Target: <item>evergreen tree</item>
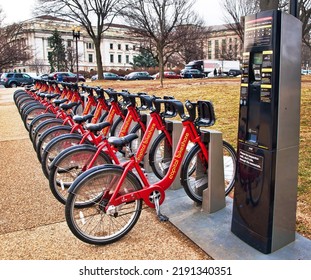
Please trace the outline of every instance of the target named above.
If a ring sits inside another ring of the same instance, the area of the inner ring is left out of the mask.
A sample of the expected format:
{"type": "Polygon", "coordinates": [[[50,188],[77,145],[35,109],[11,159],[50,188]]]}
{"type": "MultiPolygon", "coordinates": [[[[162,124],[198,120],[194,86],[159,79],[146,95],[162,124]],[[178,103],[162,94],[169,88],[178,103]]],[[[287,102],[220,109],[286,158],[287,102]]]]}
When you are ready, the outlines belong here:
{"type": "Polygon", "coordinates": [[[142,48],[140,50],[140,54],[136,56],[134,56],[133,61],[133,65],[134,67],[145,68],[155,67],[158,66],[158,63],[151,53],[149,51],[142,48]]]}
{"type": "Polygon", "coordinates": [[[48,38],[49,44],[53,51],[49,53],[48,58],[50,64],[51,70],[51,72],[56,71],[67,71],[66,52],[65,47],[59,31],[55,29],[51,37],[48,38]]]}

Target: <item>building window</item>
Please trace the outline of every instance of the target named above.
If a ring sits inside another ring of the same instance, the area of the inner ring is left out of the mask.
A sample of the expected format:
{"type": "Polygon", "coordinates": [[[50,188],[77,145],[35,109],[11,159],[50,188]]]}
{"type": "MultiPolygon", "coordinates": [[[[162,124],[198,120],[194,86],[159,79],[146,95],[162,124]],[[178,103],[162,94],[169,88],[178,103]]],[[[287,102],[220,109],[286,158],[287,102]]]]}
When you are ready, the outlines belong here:
{"type": "Polygon", "coordinates": [[[127,43],[125,46],[126,51],[129,51],[129,45],[127,43]]]}
{"type": "Polygon", "coordinates": [[[126,63],[129,64],[129,55],[126,55],[126,63]]]}
{"type": "Polygon", "coordinates": [[[110,54],[110,63],[114,63],[114,55],[112,54],[110,54]]]}
{"type": "Polygon", "coordinates": [[[70,47],[68,48],[72,47],[72,40],[67,40],[67,47],[70,47]]]}
{"type": "Polygon", "coordinates": [[[121,50],[121,44],[118,44],[118,50],[121,50]]]}
{"type": "Polygon", "coordinates": [[[133,46],[133,51],[137,50],[136,49],[136,46],[134,44],[133,46]]]}
{"type": "Polygon", "coordinates": [[[227,50],[227,48],[226,39],[222,39],[222,54],[225,54],[227,50]]]}
{"type": "Polygon", "coordinates": [[[91,64],[93,61],[93,54],[88,54],[88,60],[91,64]]]}
{"type": "Polygon", "coordinates": [[[218,59],[219,57],[219,41],[217,40],[215,40],[215,58],[218,59]]]}
{"type": "Polygon", "coordinates": [[[89,42],[87,43],[86,44],[86,48],[89,49],[94,49],[94,44],[90,42],[89,42]]]}
{"type": "Polygon", "coordinates": [[[212,41],[208,41],[208,59],[212,59],[212,41]]]}
{"type": "Polygon", "coordinates": [[[122,55],[118,55],[118,63],[122,63],[122,55]]]}
{"type": "Polygon", "coordinates": [[[110,48],[112,51],[113,47],[113,43],[110,43],[110,48]]]}

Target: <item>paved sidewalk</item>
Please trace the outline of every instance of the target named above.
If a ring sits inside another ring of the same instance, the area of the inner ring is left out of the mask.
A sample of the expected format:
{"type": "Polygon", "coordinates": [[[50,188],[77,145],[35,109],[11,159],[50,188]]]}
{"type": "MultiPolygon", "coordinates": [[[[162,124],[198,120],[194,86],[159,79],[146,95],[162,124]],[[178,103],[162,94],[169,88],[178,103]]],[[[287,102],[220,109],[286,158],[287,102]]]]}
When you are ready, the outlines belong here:
{"type": "Polygon", "coordinates": [[[162,207],[162,212],[170,218],[170,223],[160,223],[152,209],[144,210],[137,224],[131,232],[118,242],[103,247],[89,245],[81,242],[72,235],[64,221],[64,206],[58,203],[50,193],[47,180],[42,173],[40,164],[37,159],[31,143],[15,106],[12,102],[12,91],[0,89],[0,168],[1,172],[0,181],[0,259],[84,259],[99,260],[103,259],[116,260],[200,260],[213,258],[219,260],[311,260],[311,240],[297,234],[294,242],[271,254],[265,255],[247,245],[230,232],[232,212],[232,200],[227,198],[225,208],[213,214],[203,213],[186,195],[183,189],[167,191],[166,199],[162,207]]]}
{"type": "Polygon", "coordinates": [[[6,89],[0,88],[0,214],[0,259],[17,260],[51,260],[75,260],[79,259],[102,260],[190,260],[198,260],[209,259],[208,255],[193,242],[170,223],[160,223],[152,209],[148,209],[143,212],[140,219],[131,232],[118,242],[105,246],[92,246],[79,241],[69,230],[64,218],[64,206],[55,200],[49,189],[47,180],[44,176],[28,135],[12,98],[14,89],[6,89]]]}

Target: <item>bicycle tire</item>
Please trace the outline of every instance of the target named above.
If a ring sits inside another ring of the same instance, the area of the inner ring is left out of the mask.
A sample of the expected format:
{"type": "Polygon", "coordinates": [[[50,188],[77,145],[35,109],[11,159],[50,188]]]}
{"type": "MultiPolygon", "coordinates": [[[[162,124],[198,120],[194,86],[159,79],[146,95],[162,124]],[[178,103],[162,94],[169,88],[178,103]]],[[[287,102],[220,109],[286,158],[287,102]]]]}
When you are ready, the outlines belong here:
{"type": "Polygon", "coordinates": [[[29,108],[22,116],[22,120],[23,118],[24,125],[28,132],[29,129],[29,126],[31,122],[34,118],[40,114],[42,114],[46,113],[46,107],[45,107],[41,105],[34,105],[36,106],[29,108]]]}
{"type": "MultiPolygon", "coordinates": [[[[65,215],[67,224],[72,233],[79,239],[86,243],[96,245],[106,245],[117,241],[128,233],[134,226],[137,222],[140,216],[142,208],[142,200],[140,199],[129,203],[125,203],[116,207],[116,212],[113,214],[107,214],[104,207],[112,193],[116,185],[123,173],[123,168],[116,166],[111,165],[107,166],[101,166],[92,168],[86,173],[79,176],[74,183],[72,188],[70,189],[65,209],[65,215]],[[83,199],[86,202],[83,208],[78,207],[76,202],[83,199]],[[108,199],[102,199],[102,192],[108,193],[108,199]]],[[[120,190],[120,194],[135,192],[142,188],[141,183],[132,172],[128,172],[122,185],[120,190]]]]}
{"type": "Polygon", "coordinates": [[[172,148],[172,147],[167,140],[166,136],[162,131],[155,139],[150,149],[149,156],[149,163],[151,167],[154,174],[160,179],[164,177],[167,172],[171,162],[173,153],[172,148]]]}
{"type": "MultiPolygon", "coordinates": [[[[56,157],[51,164],[50,168],[49,181],[49,186],[51,191],[56,199],[61,203],[65,204],[67,199],[68,194],[67,190],[79,175],[86,171],[87,166],[93,158],[97,151],[97,147],[86,144],[70,147],[64,150],[58,155],[56,157]]],[[[101,151],[95,161],[93,166],[107,164],[111,163],[111,159],[105,152],[101,151]]]]}
{"type": "MultiPolygon", "coordinates": [[[[180,182],[188,196],[194,201],[198,203],[202,203],[203,198],[202,196],[203,190],[208,187],[208,164],[203,157],[198,157],[197,156],[201,151],[200,145],[196,144],[192,148],[188,153],[184,161],[182,166],[181,173],[180,182]],[[202,159],[198,162],[199,158],[202,159]],[[201,172],[196,172],[199,170],[201,172]]],[[[224,173],[225,177],[224,179],[225,195],[227,196],[231,191],[233,187],[235,179],[236,165],[236,152],[230,144],[223,140],[224,167],[224,173]],[[229,160],[231,165],[229,167],[229,160]],[[230,174],[228,173],[226,174],[229,170],[230,174]]]]}
{"type": "Polygon", "coordinates": [[[36,145],[36,151],[39,162],[43,161],[42,160],[42,154],[47,144],[53,139],[58,136],[70,133],[72,129],[72,127],[65,125],[62,125],[58,126],[54,126],[44,131],[38,139],[38,141],[36,145]]]}
{"type": "Polygon", "coordinates": [[[25,112],[31,108],[35,106],[41,106],[43,108],[47,108],[44,105],[35,100],[32,100],[32,101],[24,103],[23,103],[21,107],[18,107],[19,112],[22,118],[25,116],[25,112]]]}
{"type": "Polygon", "coordinates": [[[41,104],[39,103],[32,97],[28,95],[20,98],[19,98],[16,105],[20,113],[24,110],[22,109],[25,108],[30,104],[33,103],[33,104],[37,103],[35,104],[41,104]]]}
{"type": "Polygon", "coordinates": [[[139,138],[135,139],[129,143],[129,147],[130,147],[132,153],[136,154],[136,153],[138,149],[144,134],[144,131],[143,131],[141,126],[138,122],[130,131],[129,133],[131,134],[134,133],[138,135],[138,137],[139,138]]]}
{"type": "Polygon", "coordinates": [[[53,118],[55,119],[49,119],[42,122],[36,127],[33,133],[33,141],[32,141],[34,149],[36,150],[36,147],[40,137],[45,131],[55,126],[62,126],[63,124],[63,120],[58,118],[53,118]]]}
{"type": "Polygon", "coordinates": [[[27,96],[26,95],[30,96],[30,94],[28,94],[25,90],[21,89],[17,89],[19,90],[14,91],[13,95],[13,99],[16,105],[16,103],[17,99],[23,96],[27,96]]]}
{"type": "MultiPolygon", "coordinates": [[[[43,152],[42,157],[41,163],[43,172],[47,179],[49,178],[50,171],[49,167],[52,162],[58,154],[67,148],[76,145],[78,145],[81,141],[83,137],[81,134],[75,133],[69,133],[71,134],[67,134],[61,135],[56,137],[47,144],[43,152]]],[[[84,143],[82,144],[91,144],[89,140],[86,139],[84,143]]]]}
{"type": "Polygon", "coordinates": [[[44,121],[50,119],[52,119],[56,118],[56,115],[52,113],[45,113],[47,114],[42,114],[35,117],[31,122],[29,126],[29,136],[32,142],[33,142],[34,131],[37,126],[44,121]]]}
{"type": "Polygon", "coordinates": [[[119,134],[121,130],[121,128],[123,124],[123,119],[122,117],[118,117],[113,123],[110,130],[110,136],[119,136],[119,134]]]}

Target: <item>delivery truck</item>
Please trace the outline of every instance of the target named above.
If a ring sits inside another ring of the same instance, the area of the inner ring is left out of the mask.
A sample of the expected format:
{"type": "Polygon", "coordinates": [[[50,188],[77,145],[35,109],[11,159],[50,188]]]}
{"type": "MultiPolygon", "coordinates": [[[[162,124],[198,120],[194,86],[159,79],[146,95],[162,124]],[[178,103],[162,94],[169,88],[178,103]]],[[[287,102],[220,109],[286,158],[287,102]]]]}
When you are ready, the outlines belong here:
{"type": "Polygon", "coordinates": [[[228,75],[229,70],[239,70],[240,68],[240,63],[239,61],[223,60],[195,60],[190,62],[185,66],[185,70],[192,69],[197,69],[204,73],[207,77],[210,72],[214,72],[215,68],[218,74],[220,72],[228,75]]]}

